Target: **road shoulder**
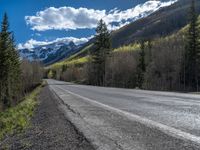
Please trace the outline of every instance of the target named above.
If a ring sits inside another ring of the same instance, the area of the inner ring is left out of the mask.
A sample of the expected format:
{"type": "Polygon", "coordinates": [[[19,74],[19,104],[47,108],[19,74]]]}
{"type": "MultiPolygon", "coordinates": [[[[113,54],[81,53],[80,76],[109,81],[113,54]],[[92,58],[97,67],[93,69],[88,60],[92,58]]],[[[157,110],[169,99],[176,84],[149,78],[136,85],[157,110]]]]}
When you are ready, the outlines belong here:
{"type": "Polygon", "coordinates": [[[32,119],[31,122],[32,122],[32,126],[25,130],[23,133],[14,135],[9,137],[1,146],[0,144],[0,149],[10,149],[14,150],[23,149],[42,149],[47,150],[45,149],[52,150],[50,149],[69,150],[92,150],[94,149],[92,145],[88,141],[73,125],[71,122],[66,119],[64,115],[57,107],[57,103],[52,96],[51,92],[50,92],[48,87],[47,86],[43,88],[39,97],[39,105],[35,112],[35,114],[32,119]]]}

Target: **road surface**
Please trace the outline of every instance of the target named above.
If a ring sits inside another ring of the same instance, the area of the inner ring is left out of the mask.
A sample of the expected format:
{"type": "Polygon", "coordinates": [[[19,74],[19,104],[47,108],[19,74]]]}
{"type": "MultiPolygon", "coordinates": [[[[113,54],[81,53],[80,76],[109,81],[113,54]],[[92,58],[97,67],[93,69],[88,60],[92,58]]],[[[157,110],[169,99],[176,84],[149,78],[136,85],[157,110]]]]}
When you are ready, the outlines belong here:
{"type": "Polygon", "coordinates": [[[114,150],[118,149],[131,150],[145,150],[149,149],[156,150],[187,150],[200,149],[200,95],[163,92],[146,91],[138,90],[115,88],[110,88],[80,85],[54,80],[47,80],[50,90],[54,93],[55,99],[59,99],[60,104],[59,107],[64,112],[66,117],[76,126],[95,147],[97,149],[114,150]]]}

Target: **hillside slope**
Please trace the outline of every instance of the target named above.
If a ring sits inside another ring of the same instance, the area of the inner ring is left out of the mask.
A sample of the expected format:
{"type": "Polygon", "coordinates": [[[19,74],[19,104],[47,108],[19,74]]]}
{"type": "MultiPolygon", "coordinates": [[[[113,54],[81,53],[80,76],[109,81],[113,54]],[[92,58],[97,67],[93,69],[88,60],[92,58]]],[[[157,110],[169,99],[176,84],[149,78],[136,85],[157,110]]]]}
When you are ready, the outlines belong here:
{"type": "MultiPolygon", "coordinates": [[[[135,41],[142,39],[147,39],[152,38],[169,35],[170,34],[178,30],[186,25],[188,21],[188,14],[191,0],[179,0],[179,1],[171,5],[172,6],[165,7],[161,9],[147,17],[136,21],[126,26],[125,26],[118,30],[113,32],[112,35],[112,43],[114,48],[118,47],[125,44],[129,44],[135,41]]],[[[197,0],[196,9],[197,7],[197,12],[200,13],[200,0],[197,0]]]]}
{"type": "MultiPolygon", "coordinates": [[[[188,21],[188,14],[191,0],[179,0],[170,6],[162,8],[148,16],[131,23],[111,33],[112,44],[113,48],[117,48],[121,46],[130,44],[142,39],[152,39],[169,35],[180,29],[186,25],[188,21]]],[[[88,42],[82,45],[76,46],[72,43],[72,47],[64,43],[59,48],[53,47],[48,48],[41,47],[37,48],[32,51],[25,49],[20,51],[21,56],[25,58],[34,59],[38,59],[42,61],[45,65],[49,65],[65,59],[67,59],[73,55],[77,58],[86,56],[88,53],[88,51],[94,49],[93,44],[95,39],[93,38],[88,42]]],[[[200,0],[197,0],[197,10],[200,14],[200,0]]]]}
{"type": "MultiPolygon", "coordinates": [[[[179,1],[175,3],[170,6],[162,8],[154,13],[144,18],[140,19],[125,26],[111,33],[112,43],[113,48],[117,48],[124,45],[128,45],[142,39],[152,39],[169,35],[179,30],[188,24],[188,14],[191,2],[190,0],[179,0],[179,1]]],[[[87,43],[86,43],[84,47],[77,53],[76,58],[84,56],[88,54],[88,51],[94,49],[93,45],[94,39],[92,39],[87,43]]],[[[200,15],[200,0],[197,0],[197,5],[196,3],[198,15],[199,13],[200,15]]]]}

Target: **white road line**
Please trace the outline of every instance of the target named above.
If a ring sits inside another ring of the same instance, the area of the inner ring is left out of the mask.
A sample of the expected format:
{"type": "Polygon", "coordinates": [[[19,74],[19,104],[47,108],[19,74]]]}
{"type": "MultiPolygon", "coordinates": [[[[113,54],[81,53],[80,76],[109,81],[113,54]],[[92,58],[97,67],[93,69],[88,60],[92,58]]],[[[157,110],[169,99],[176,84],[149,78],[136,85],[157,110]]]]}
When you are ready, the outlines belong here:
{"type": "Polygon", "coordinates": [[[197,143],[198,144],[200,144],[200,137],[198,136],[193,135],[189,133],[185,132],[175,128],[162,124],[148,119],[122,110],[109,106],[88,98],[72,92],[70,91],[57,86],[56,87],[58,88],[69,93],[70,94],[87,101],[92,104],[96,106],[99,106],[105,109],[106,108],[108,110],[113,111],[130,119],[134,119],[133,120],[145,125],[149,127],[155,128],[171,136],[182,139],[197,143]]]}

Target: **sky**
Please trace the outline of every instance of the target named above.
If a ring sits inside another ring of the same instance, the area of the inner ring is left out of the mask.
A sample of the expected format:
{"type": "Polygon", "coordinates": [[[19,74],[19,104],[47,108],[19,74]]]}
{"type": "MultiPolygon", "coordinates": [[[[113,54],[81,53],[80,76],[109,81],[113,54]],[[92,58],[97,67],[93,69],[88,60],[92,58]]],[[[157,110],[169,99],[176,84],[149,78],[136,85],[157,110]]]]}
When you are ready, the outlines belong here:
{"type": "Polygon", "coordinates": [[[53,42],[68,42],[72,41],[77,44],[80,44],[86,42],[95,35],[95,29],[99,20],[102,19],[105,21],[110,31],[115,30],[133,21],[146,16],[157,10],[162,7],[170,5],[177,0],[0,0],[0,20],[2,20],[3,15],[5,12],[8,14],[10,26],[10,30],[14,32],[15,37],[18,48],[28,48],[30,49],[38,46],[43,45],[49,44],[53,42]]]}

